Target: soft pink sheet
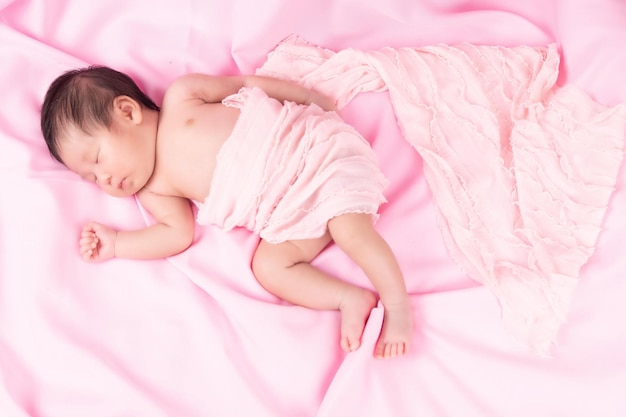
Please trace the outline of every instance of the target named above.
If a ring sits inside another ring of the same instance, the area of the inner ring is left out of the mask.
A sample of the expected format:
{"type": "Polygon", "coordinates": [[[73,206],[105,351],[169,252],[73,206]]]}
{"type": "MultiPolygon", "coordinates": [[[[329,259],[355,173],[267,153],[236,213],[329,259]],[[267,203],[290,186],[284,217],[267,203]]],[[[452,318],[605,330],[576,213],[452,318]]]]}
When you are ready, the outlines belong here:
{"type": "MultiPolygon", "coordinates": [[[[96,265],[82,263],[76,247],[81,224],[92,218],[118,227],[140,227],[147,219],[134,199],[113,199],[75,177],[49,158],[39,131],[38,109],[48,84],[63,70],[92,63],[106,64],[132,74],[159,101],[168,82],[188,71],[225,74],[254,72],[280,40],[294,32],[311,43],[335,50],[465,43],[511,46],[556,44],[561,55],[559,85],[574,84],[609,107],[626,101],[626,55],[621,44],[626,37],[626,4],[620,0],[437,1],[431,0],[275,2],[184,0],[170,3],[139,0],[126,2],[36,1],[0,1],[0,170],[3,179],[0,206],[0,416],[368,416],[623,416],[626,411],[626,359],[625,294],[626,178],[622,167],[593,255],[582,269],[565,324],[560,328],[551,358],[540,358],[506,332],[497,300],[489,289],[468,278],[451,258],[438,228],[432,197],[423,175],[424,162],[402,137],[386,93],[359,94],[342,113],[371,142],[391,183],[377,226],[396,251],[415,306],[416,331],[410,355],[390,361],[373,360],[372,351],[382,319],[380,308],[372,311],[361,350],[344,356],[338,347],[338,314],[289,306],[269,295],[254,281],[249,264],[257,238],[239,229],[228,233],[212,227],[199,228],[193,248],[169,260],[146,262],[118,260],[96,265]]],[[[315,263],[345,279],[367,287],[368,281],[336,247],[329,247],[315,263]]]]}

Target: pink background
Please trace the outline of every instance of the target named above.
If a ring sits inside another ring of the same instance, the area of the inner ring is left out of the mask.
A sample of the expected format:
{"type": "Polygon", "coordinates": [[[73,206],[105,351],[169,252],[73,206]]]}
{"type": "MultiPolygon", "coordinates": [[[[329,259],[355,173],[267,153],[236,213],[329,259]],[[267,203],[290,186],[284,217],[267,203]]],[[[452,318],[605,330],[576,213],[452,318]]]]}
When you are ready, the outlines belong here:
{"type": "MultiPolygon", "coordinates": [[[[382,317],[379,309],[372,311],[361,350],[346,356],[338,349],[338,313],[312,311],[282,303],[264,291],[254,280],[249,265],[257,238],[240,229],[227,234],[214,227],[198,228],[193,248],[168,260],[145,262],[118,260],[96,265],[83,264],[76,248],[80,226],[90,218],[126,229],[145,225],[143,214],[134,199],[114,199],[78,179],[49,157],[39,130],[39,106],[49,83],[64,70],[89,64],[105,64],[131,74],[158,101],[173,78],[190,71],[229,74],[254,72],[276,44],[292,32],[315,44],[335,50],[346,48],[368,49],[462,42],[510,46],[557,44],[562,52],[560,84],[574,83],[605,105],[626,102],[626,2],[619,0],[347,1],[242,1],[200,0],[107,2],[0,0],[0,172],[3,178],[0,199],[0,416],[188,416],[483,416],[623,416],[626,411],[626,340],[625,221],[626,194],[623,170],[594,255],[583,271],[567,324],[561,329],[552,359],[540,359],[505,332],[493,294],[464,275],[450,259],[436,225],[430,193],[421,174],[422,162],[400,135],[385,93],[360,95],[342,113],[372,143],[391,182],[377,227],[396,251],[411,293],[418,327],[409,356],[381,363],[371,355],[382,317]]],[[[316,264],[347,280],[367,286],[367,278],[333,246],[316,259],[316,264]]]]}

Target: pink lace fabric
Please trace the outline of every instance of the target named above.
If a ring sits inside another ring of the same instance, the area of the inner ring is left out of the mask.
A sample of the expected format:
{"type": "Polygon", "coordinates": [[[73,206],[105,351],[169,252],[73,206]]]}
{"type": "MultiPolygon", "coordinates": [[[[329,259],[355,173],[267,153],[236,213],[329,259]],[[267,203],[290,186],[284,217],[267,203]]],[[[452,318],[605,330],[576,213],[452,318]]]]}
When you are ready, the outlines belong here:
{"type": "Polygon", "coordinates": [[[288,103],[283,104],[269,97],[259,88],[244,88],[239,93],[225,98],[224,104],[241,109],[241,113],[232,133],[219,152],[209,195],[198,207],[197,222],[201,224],[215,224],[229,230],[239,226],[258,233],[260,237],[271,243],[278,243],[293,239],[307,239],[320,237],[326,232],[328,220],[344,213],[366,213],[376,220],[378,207],[386,201],[383,192],[388,183],[379,168],[377,158],[367,141],[353,128],[344,122],[336,112],[326,112],[317,106],[305,106],[288,103]]]}
{"type": "Polygon", "coordinates": [[[350,49],[335,52],[312,45],[293,35],[283,41],[270,55],[258,73],[292,79],[333,96],[341,108],[361,91],[388,91],[403,134],[425,161],[424,173],[432,191],[441,230],[451,255],[466,273],[491,289],[500,302],[504,323],[515,336],[525,341],[539,354],[547,355],[567,314],[580,271],[593,252],[622,161],[626,113],[624,105],[608,108],[596,102],[574,86],[557,87],[559,56],[556,46],[536,47],[504,47],[463,44],[453,46],[441,45],[419,48],[386,48],[368,52],[350,49]]]}

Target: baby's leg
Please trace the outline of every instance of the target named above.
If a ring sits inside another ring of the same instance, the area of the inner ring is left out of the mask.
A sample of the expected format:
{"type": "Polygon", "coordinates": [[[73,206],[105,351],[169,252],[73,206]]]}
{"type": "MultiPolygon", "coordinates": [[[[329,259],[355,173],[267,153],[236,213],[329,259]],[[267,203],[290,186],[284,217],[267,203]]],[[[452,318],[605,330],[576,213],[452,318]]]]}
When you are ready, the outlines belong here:
{"type": "Polygon", "coordinates": [[[323,272],[309,264],[331,240],[328,232],[324,237],[317,239],[290,241],[278,244],[271,244],[262,240],[254,255],[252,266],[255,275],[260,284],[270,292],[283,299],[297,305],[320,310],[340,310],[342,319],[341,328],[341,347],[348,352],[358,348],[367,319],[378,298],[370,291],[339,280],[323,272]]]}
{"type": "Polygon", "coordinates": [[[344,214],[334,218],[329,223],[329,229],[332,237],[337,245],[349,255],[363,270],[372,282],[380,296],[385,312],[382,330],[375,349],[375,357],[387,358],[407,353],[413,329],[411,308],[404,280],[395,256],[386,242],[374,228],[369,214],[344,214]]]}

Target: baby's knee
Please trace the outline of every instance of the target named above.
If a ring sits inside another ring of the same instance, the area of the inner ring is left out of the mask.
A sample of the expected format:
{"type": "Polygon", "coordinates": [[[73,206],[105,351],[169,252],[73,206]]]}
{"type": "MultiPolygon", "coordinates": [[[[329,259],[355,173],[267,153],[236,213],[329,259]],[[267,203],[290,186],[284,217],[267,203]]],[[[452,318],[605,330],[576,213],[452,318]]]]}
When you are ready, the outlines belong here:
{"type": "Polygon", "coordinates": [[[275,270],[276,266],[275,260],[270,256],[257,250],[254,255],[252,261],[252,270],[256,278],[261,282],[267,279],[266,277],[270,277],[275,270]]]}
{"type": "Polygon", "coordinates": [[[348,247],[358,246],[378,233],[374,230],[372,215],[359,213],[348,213],[334,218],[329,221],[328,226],[333,239],[341,248],[348,247]]]}
{"type": "Polygon", "coordinates": [[[257,249],[253,257],[252,264],[252,270],[257,280],[265,287],[272,286],[273,282],[281,275],[281,271],[287,267],[285,258],[274,248],[261,244],[257,249]]]}

